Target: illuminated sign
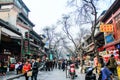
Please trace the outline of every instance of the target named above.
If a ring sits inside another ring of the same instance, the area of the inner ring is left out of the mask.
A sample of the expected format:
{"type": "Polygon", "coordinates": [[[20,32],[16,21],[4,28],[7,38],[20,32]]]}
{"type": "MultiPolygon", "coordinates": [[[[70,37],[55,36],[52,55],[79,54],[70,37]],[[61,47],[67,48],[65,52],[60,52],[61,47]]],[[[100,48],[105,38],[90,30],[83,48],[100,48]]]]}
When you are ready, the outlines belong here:
{"type": "Polygon", "coordinates": [[[100,27],[100,32],[113,32],[113,25],[111,24],[101,24],[100,27]]]}

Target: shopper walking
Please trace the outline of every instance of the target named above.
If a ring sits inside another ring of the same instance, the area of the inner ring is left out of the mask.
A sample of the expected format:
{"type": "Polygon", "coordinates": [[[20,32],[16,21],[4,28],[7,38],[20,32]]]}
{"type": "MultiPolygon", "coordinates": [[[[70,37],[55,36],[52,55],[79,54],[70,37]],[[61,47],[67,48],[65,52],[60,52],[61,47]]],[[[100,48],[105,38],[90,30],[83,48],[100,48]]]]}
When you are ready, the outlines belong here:
{"type": "Polygon", "coordinates": [[[38,70],[39,66],[38,61],[37,63],[35,59],[32,59],[32,75],[31,80],[37,80],[38,70]]]}
{"type": "Polygon", "coordinates": [[[115,76],[116,73],[117,63],[114,57],[114,55],[111,55],[111,56],[107,64],[109,69],[110,69],[110,70],[115,76]]]}
{"type": "Polygon", "coordinates": [[[109,70],[107,64],[106,67],[104,61],[102,57],[100,57],[99,61],[101,65],[101,69],[98,80],[113,80],[112,72],[109,70]]]}
{"type": "Polygon", "coordinates": [[[66,60],[63,60],[62,65],[62,69],[64,72],[65,69],[65,64],[66,66],[65,61],[66,60]]]}
{"type": "Polygon", "coordinates": [[[25,77],[26,80],[29,80],[29,76],[27,76],[27,72],[31,70],[31,63],[30,65],[29,61],[26,61],[24,65],[23,66],[23,70],[25,77]]]}

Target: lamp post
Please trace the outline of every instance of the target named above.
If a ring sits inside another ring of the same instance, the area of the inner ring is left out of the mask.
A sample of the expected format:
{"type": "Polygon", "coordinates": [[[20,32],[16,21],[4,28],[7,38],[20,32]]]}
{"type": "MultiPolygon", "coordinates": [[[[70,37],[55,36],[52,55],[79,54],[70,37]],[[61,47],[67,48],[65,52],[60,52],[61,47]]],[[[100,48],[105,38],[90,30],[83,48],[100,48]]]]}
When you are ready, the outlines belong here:
{"type": "Polygon", "coordinates": [[[65,67],[66,77],[67,79],[67,60],[65,60],[65,67]]]}

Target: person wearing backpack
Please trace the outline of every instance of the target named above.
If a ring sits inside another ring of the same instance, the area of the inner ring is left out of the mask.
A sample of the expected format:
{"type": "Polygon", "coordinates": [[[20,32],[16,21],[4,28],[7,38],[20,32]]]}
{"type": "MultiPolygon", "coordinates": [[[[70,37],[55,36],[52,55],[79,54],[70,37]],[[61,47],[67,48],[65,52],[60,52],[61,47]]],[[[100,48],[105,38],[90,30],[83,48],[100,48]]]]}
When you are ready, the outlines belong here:
{"type": "Polygon", "coordinates": [[[102,57],[100,57],[100,60],[99,58],[101,65],[101,69],[100,74],[98,80],[113,80],[112,72],[108,69],[108,65],[105,65],[104,61],[102,57]]]}
{"type": "Polygon", "coordinates": [[[112,54],[107,64],[110,71],[115,75],[116,70],[117,66],[117,63],[115,59],[113,54],[112,54]]]}

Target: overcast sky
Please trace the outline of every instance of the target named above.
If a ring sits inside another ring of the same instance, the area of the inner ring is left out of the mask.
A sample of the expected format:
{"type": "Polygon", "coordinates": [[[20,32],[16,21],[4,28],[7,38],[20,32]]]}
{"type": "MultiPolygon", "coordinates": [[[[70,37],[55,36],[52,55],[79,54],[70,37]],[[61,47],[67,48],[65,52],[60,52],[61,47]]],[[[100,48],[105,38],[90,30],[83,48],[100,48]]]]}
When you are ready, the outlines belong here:
{"type": "Polygon", "coordinates": [[[66,7],[66,1],[68,0],[23,0],[27,6],[30,10],[31,12],[29,13],[29,17],[31,21],[35,24],[34,30],[38,33],[40,33],[41,29],[46,26],[49,26],[56,23],[59,18],[61,18],[61,16],[63,13],[67,13],[68,11],[68,9],[66,7]]]}
{"type": "MultiPolygon", "coordinates": [[[[66,4],[67,0],[23,0],[27,6],[30,10],[31,12],[29,13],[29,17],[31,21],[35,24],[34,30],[39,34],[41,33],[43,27],[47,26],[51,26],[51,25],[56,23],[58,19],[59,19],[63,16],[61,15],[69,12],[70,12],[70,7],[69,9],[66,5],[68,4],[66,4]]],[[[101,2],[97,5],[101,6],[102,10],[101,8],[101,11],[107,8],[108,5],[104,4],[107,2],[101,2]]],[[[112,3],[114,0],[111,0],[112,3]]]]}

